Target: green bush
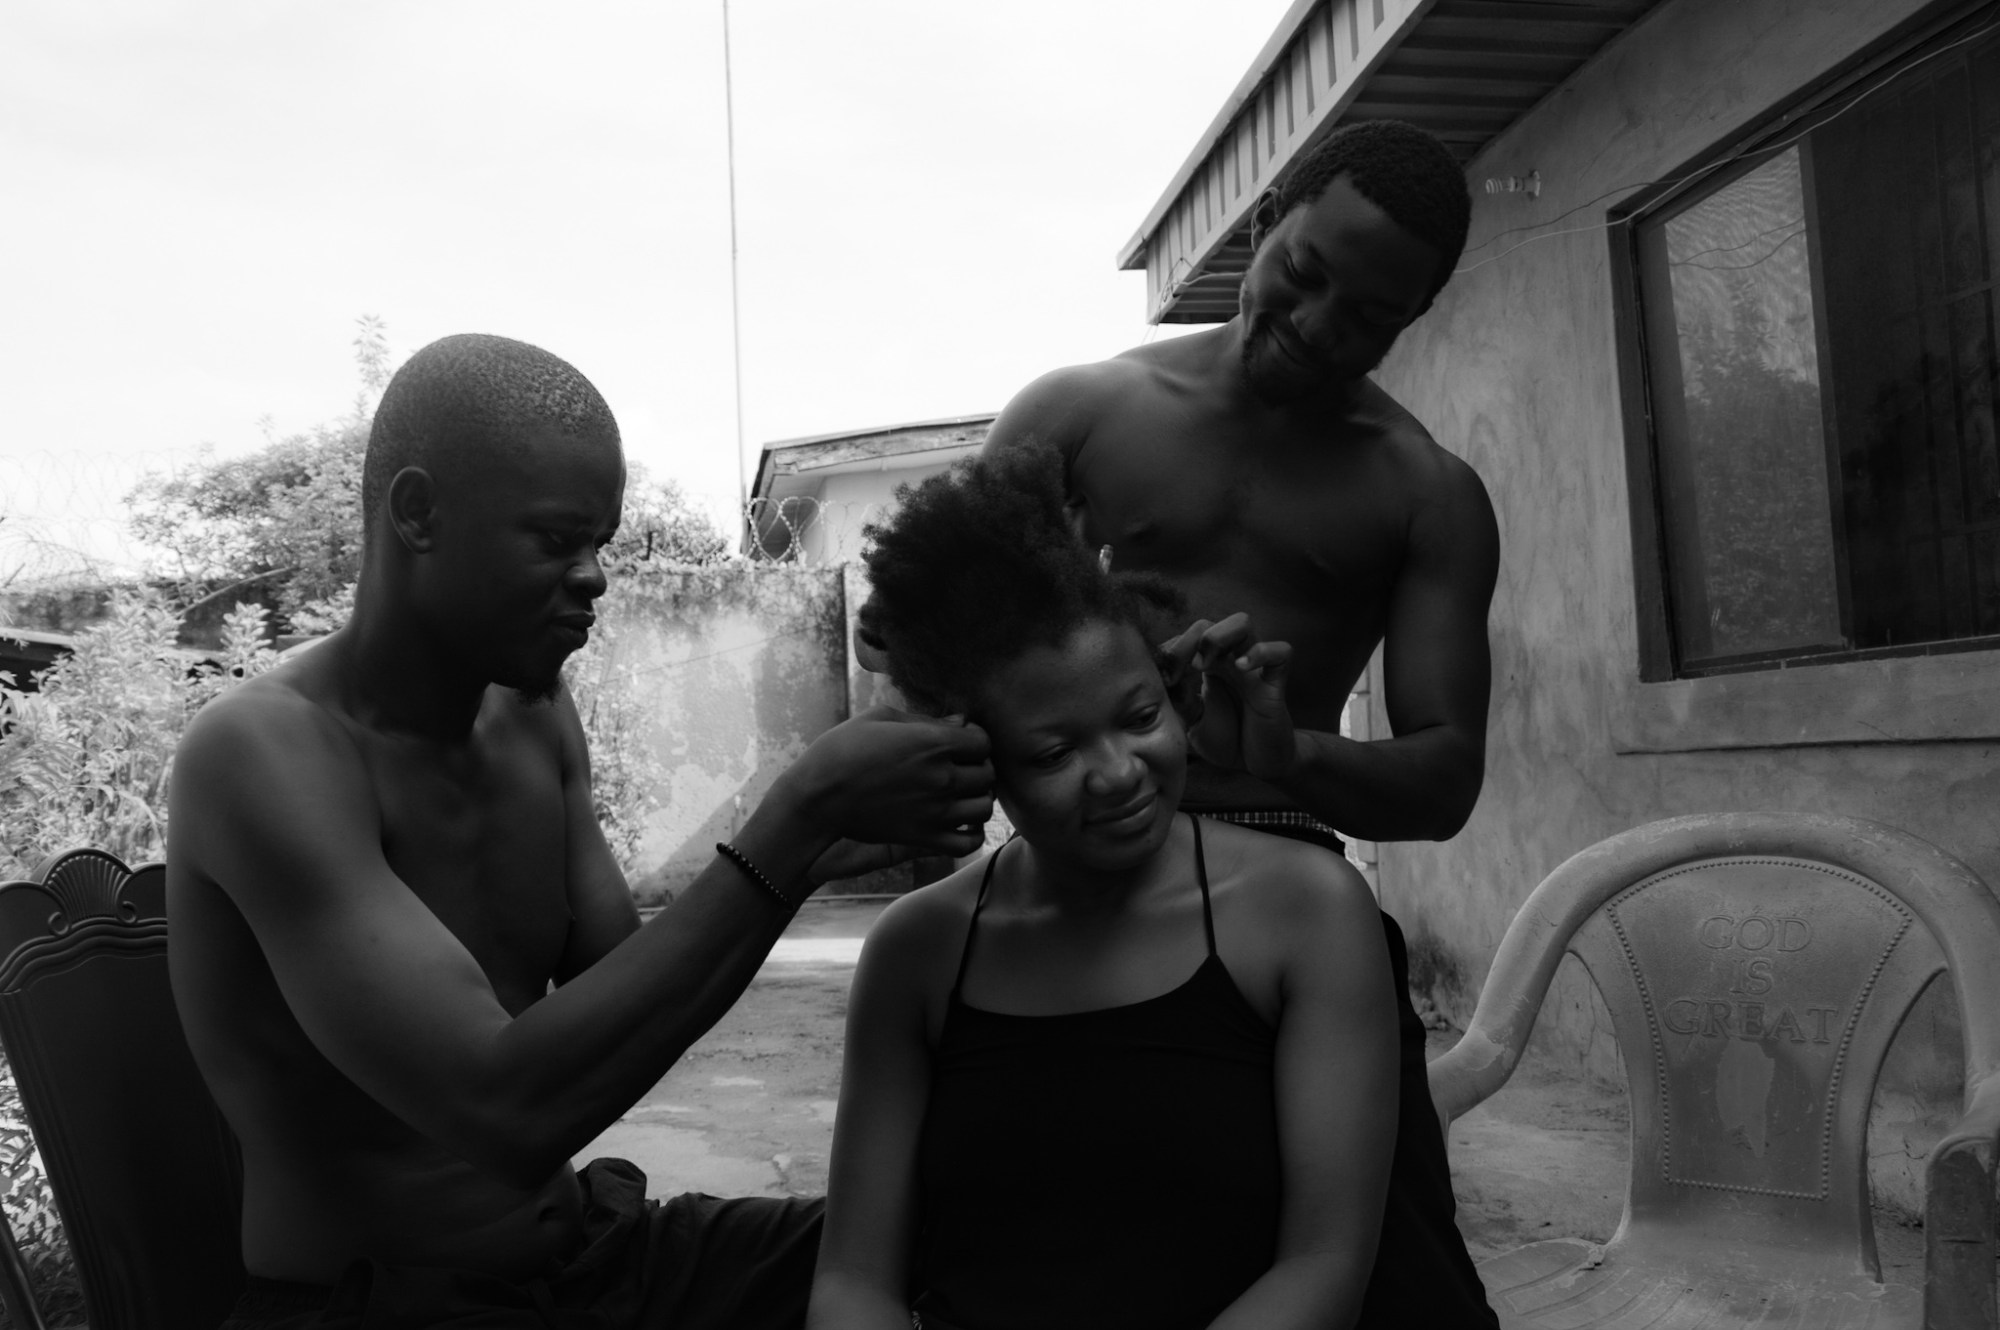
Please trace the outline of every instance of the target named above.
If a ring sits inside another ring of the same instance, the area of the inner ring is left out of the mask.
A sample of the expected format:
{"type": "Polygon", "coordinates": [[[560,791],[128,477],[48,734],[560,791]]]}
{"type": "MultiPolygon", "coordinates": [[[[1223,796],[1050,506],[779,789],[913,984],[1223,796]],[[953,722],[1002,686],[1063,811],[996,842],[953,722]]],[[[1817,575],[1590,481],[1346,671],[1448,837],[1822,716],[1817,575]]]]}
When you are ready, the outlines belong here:
{"type": "MultiPolygon", "coordinates": [[[[32,1294],[44,1317],[52,1327],[83,1323],[85,1310],[76,1266],[55,1205],[53,1194],[26,1121],[12,1070],[0,1059],[0,1202],[29,1272],[32,1294]]],[[[12,1319],[0,1314],[0,1326],[9,1326],[12,1319]]]]}
{"type": "MultiPolygon", "coordinates": [[[[73,652],[42,673],[34,694],[0,683],[0,880],[21,880],[48,855],[85,845],[106,849],[133,865],[163,857],[172,753],[191,715],[220,692],[270,667],[275,657],[265,642],[265,611],[241,605],[225,619],[223,649],[211,660],[196,659],[174,646],[178,617],[156,594],[128,593],[115,598],[109,619],[79,635],[73,652]]],[[[0,1058],[0,1203],[29,1267],[38,1303],[53,1325],[82,1319],[82,1302],[75,1266],[10,1068],[0,1058]]]]}
{"type": "Polygon", "coordinates": [[[137,591],[116,595],[108,619],[79,634],[73,651],[40,674],[37,693],[0,683],[0,879],[21,879],[49,854],[86,845],[104,849],[133,864],[162,858],[165,842],[168,786],[173,751],[192,714],[221,691],[269,668],[276,658],[265,641],[265,610],[253,605],[240,605],[225,618],[223,650],[204,660],[174,645],[178,617],[156,593],[137,591]]]}

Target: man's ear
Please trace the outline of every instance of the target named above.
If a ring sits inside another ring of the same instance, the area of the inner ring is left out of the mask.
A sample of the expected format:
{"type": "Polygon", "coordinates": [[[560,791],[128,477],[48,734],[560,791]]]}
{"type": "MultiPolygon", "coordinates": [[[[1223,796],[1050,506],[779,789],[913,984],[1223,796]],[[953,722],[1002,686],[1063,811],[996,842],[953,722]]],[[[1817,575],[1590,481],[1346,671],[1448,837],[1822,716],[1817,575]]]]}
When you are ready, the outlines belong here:
{"type": "Polygon", "coordinates": [[[434,546],[436,517],[436,484],[429,472],[419,467],[405,467],[391,479],[387,496],[388,516],[392,527],[406,548],[415,553],[429,553],[434,546]]]}
{"type": "Polygon", "coordinates": [[[1265,190],[1258,198],[1251,211],[1251,244],[1253,252],[1261,247],[1264,240],[1280,220],[1277,189],[1273,187],[1265,190]]]}

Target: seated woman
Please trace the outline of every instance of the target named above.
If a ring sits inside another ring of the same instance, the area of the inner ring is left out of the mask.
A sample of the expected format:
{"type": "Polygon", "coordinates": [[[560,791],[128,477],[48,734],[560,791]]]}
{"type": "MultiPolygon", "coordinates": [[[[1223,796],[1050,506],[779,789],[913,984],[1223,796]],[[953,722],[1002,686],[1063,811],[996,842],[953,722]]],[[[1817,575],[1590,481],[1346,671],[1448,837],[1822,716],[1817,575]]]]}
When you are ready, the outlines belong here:
{"type": "MultiPolygon", "coordinates": [[[[826,1224],[808,1324],[814,1330],[1156,1330],[1351,1326],[1373,1264],[1396,1125],[1398,1051],[1389,965],[1376,906],[1359,874],[1327,849],[1180,814],[1191,685],[1163,679],[1155,644],[1178,627],[1176,593],[1151,578],[1107,572],[1074,541],[1064,520],[1059,460],[1051,452],[982,460],[919,486],[872,536],[870,629],[887,644],[891,677],[918,709],[965,716],[990,734],[998,800],[1020,835],[984,860],[894,903],[869,935],[853,986],[826,1224]]],[[[1285,646],[1266,642],[1236,662],[1241,689],[1280,706],[1285,646]]]]}

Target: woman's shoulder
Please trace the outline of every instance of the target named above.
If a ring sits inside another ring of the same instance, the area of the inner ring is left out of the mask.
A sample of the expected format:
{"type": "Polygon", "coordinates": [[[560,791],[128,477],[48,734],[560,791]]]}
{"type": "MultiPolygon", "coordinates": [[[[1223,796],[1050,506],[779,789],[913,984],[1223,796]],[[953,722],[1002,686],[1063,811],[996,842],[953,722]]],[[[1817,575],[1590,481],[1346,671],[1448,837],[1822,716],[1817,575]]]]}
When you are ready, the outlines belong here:
{"type": "Polygon", "coordinates": [[[1217,906],[1269,938],[1293,940],[1316,948],[1331,940],[1350,935],[1363,923],[1375,925],[1380,911],[1365,878],[1345,857],[1323,846],[1205,819],[1201,825],[1206,857],[1217,906]]]}
{"type": "Polygon", "coordinates": [[[1345,897],[1372,897],[1365,879],[1346,857],[1324,846],[1204,817],[1201,822],[1201,834],[1211,876],[1227,876],[1255,886],[1260,896],[1277,899],[1321,899],[1329,892],[1345,897]]]}
{"type": "Polygon", "coordinates": [[[869,930],[862,949],[861,965],[872,970],[890,970],[926,987],[948,986],[955,973],[987,862],[985,855],[938,881],[916,889],[891,902],[869,930]]]}

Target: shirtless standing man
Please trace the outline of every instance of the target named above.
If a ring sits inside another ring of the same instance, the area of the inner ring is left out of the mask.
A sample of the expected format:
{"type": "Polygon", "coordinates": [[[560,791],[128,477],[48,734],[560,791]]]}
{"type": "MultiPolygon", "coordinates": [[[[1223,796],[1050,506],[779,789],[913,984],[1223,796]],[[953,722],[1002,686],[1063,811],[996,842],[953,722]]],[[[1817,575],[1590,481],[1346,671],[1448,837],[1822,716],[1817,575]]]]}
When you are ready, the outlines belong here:
{"type": "Polygon", "coordinates": [[[975,728],[872,712],[827,732],[780,778],[722,856],[643,928],[594,816],[584,732],[558,670],[585,640],[606,581],[596,555],[618,526],[625,473],[616,425],[596,389],[556,356],[501,338],[462,335],[419,350],[385,389],[363,471],[367,549],[351,622],[315,649],[217,700],[193,722],[177,755],[168,874],[173,989],[194,1055],[243,1148],[243,1256],[252,1281],[229,1326],[427,1326],[457,1315],[518,1313],[528,1325],[588,1306],[609,1326],[754,1327],[801,1324],[817,1246],[820,1202],[682,1197],[654,1207],[635,1168],[614,1160],[573,1172],[569,1160],[641,1096],[734,1001],[816,882],[863,867],[870,852],[843,839],[960,855],[976,848],[989,805],[985,737],[975,728]]]}
{"type": "MultiPolygon", "coordinates": [[[[1172,647],[1203,667],[1207,710],[1193,740],[1185,807],[1339,848],[1337,829],[1368,840],[1447,839],[1463,827],[1481,788],[1490,677],[1486,618],[1499,564],[1496,523],[1482,481],[1367,376],[1445,284],[1464,245],[1470,208],[1462,171],[1440,142],[1407,124],[1371,121],[1334,132],[1257,202],[1238,317],[1214,330],[1140,347],[1103,363],[1057,370],[1025,388],[995,421],[987,446],[1002,450],[1031,439],[1055,444],[1066,457],[1072,512],[1087,542],[1111,548],[1116,567],[1153,570],[1178,583],[1204,618],[1172,647]],[[1362,743],[1339,737],[1341,711],[1377,644],[1384,644],[1384,693],[1394,738],[1362,743]],[[1245,663],[1285,674],[1289,714],[1246,725],[1231,678],[1245,663]]],[[[1404,1049],[1399,1140],[1379,1253],[1360,1326],[1461,1327],[1495,1324],[1455,1226],[1445,1150],[1424,1077],[1424,1029],[1407,1002],[1407,955],[1396,923],[1384,914],[1399,994],[1404,1049]]]]}

